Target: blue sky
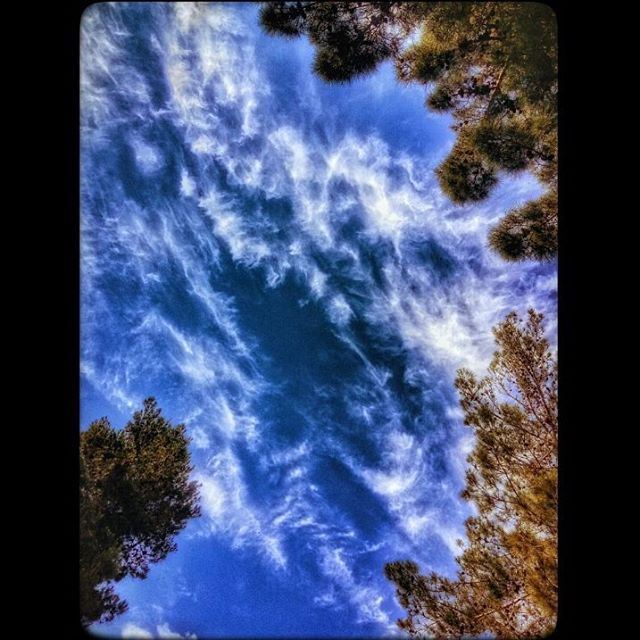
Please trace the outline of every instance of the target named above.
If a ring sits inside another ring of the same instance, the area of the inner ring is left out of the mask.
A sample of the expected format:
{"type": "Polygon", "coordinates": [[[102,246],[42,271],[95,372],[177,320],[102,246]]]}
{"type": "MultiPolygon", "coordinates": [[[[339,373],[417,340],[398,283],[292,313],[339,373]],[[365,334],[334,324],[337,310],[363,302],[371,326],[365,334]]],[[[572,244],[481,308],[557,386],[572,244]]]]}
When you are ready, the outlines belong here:
{"type": "Polygon", "coordinates": [[[457,368],[466,366],[481,374],[494,351],[491,328],[510,311],[534,307],[546,313],[549,336],[555,343],[556,264],[505,264],[485,247],[487,231],[510,208],[543,191],[529,174],[508,177],[485,203],[456,207],[439,190],[432,172],[454,143],[449,119],[424,109],[425,87],[398,85],[390,64],[349,85],[325,85],[310,72],[313,52],[306,40],[282,40],[261,34],[255,4],[93,4],[83,15],[81,47],[81,427],[104,415],[120,428],[146,397],[154,394],[168,419],[188,425],[195,478],[201,483],[202,513],[178,537],[178,550],[152,568],[146,581],[124,579],[116,589],[131,607],[125,615],[91,630],[109,637],[395,636],[395,620],[403,614],[382,571],[386,561],[411,557],[425,569],[451,574],[469,505],[460,500],[466,454],[474,442],[462,421],[453,382],[457,368]]]}

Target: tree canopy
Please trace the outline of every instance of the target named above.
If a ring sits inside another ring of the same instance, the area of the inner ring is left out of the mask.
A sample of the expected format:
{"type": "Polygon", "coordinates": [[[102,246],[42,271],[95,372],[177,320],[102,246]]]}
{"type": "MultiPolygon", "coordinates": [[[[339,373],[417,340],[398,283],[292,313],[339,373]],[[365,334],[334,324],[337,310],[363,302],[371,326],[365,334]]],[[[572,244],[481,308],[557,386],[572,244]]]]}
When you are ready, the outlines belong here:
{"type": "Polygon", "coordinates": [[[510,211],[490,234],[489,243],[506,260],[552,259],[557,251],[557,43],[555,14],[546,4],[529,2],[265,2],[261,10],[260,21],[267,33],[289,37],[307,35],[315,48],[314,71],[327,82],[343,82],[372,71],[385,59],[393,59],[400,81],[423,83],[431,88],[426,107],[452,113],[458,138],[449,156],[436,171],[442,190],[458,204],[485,199],[499,182],[500,172],[532,171],[548,189],[541,199],[510,211]]]}
{"type": "Polygon", "coordinates": [[[409,561],[390,562],[385,568],[385,576],[395,583],[397,596],[408,616],[397,624],[414,636],[457,638],[490,633],[499,638],[528,638],[545,636],[554,629],[557,609],[557,366],[543,331],[542,316],[531,309],[525,323],[513,312],[494,331],[499,349],[495,354],[486,377],[479,380],[468,370],[460,369],[456,381],[466,424],[474,430],[477,442],[467,461],[466,486],[461,497],[474,503],[479,513],[466,521],[467,543],[457,561],[459,569],[455,580],[432,573],[423,576],[415,562],[409,561]]]}
{"type": "Polygon", "coordinates": [[[188,479],[192,470],[184,425],[173,426],[162,415],[153,397],[144,401],[143,409],[134,413],[132,420],[121,430],[114,430],[106,417],[95,421],[80,435],[80,599],[82,624],[86,626],[97,621],[104,622],[125,611],[128,605],[114,593],[114,583],[127,576],[145,578],[151,566],[177,548],[173,538],[186,524],[187,520],[199,514],[197,483],[188,479]]]}

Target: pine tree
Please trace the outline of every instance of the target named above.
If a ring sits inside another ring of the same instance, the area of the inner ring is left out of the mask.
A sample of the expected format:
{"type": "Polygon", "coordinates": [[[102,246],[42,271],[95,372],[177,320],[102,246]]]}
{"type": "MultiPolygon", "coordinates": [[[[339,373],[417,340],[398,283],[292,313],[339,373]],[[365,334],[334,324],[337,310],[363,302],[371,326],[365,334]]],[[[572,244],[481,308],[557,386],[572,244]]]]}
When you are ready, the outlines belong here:
{"type": "Polygon", "coordinates": [[[420,11],[418,3],[388,2],[265,2],[261,8],[260,21],[267,34],[289,37],[307,35],[315,48],[314,69],[325,81],[341,83],[374,70],[380,62],[398,53],[403,37],[407,35],[420,11]]]}
{"type": "Polygon", "coordinates": [[[524,258],[539,260],[549,260],[554,258],[557,252],[557,193],[553,190],[536,200],[526,204],[509,212],[490,232],[489,240],[492,247],[506,260],[514,261],[524,258]]]}
{"type": "Polygon", "coordinates": [[[432,573],[423,576],[413,561],[390,562],[385,568],[385,576],[395,583],[398,598],[408,615],[397,623],[412,635],[442,638],[458,638],[489,633],[498,638],[528,638],[545,636],[554,629],[557,609],[557,367],[543,333],[542,315],[530,310],[525,324],[513,312],[494,331],[499,349],[495,354],[486,377],[479,380],[468,370],[460,370],[456,380],[466,424],[474,430],[477,442],[469,457],[463,498],[475,504],[478,514],[466,521],[467,543],[457,561],[459,569],[455,580],[432,573]]]}
{"type": "Polygon", "coordinates": [[[131,421],[120,431],[113,429],[106,417],[95,421],[80,436],[80,579],[81,621],[86,626],[96,621],[105,622],[125,611],[128,605],[114,593],[114,583],[127,576],[145,578],[152,563],[160,561],[177,547],[172,538],[184,528],[188,519],[199,514],[197,484],[189,479],[191,468],[184,425],[173,426],[162,416],[154,398],[147,398],[141,411],[135,412],[131,421]]]}
{"type": "Polygon", "coordinates": [[[498,182],[499,172],[532,171],[548,188],[548,192],[531,209],[527,204],[510,214],[509,223],[501,223],[490,237],[490,245],[508,260],[547,259],[557,252],[557,41],[555,16],[549,7],[541,3],[515,2],[390,2],[370,3],[348,2],[266,2],[261,9],[261,22],[267,33],[293,37],[307,34],[316,51],[313,69],[327,82],[343,82],[372,71],[385,59],[393,59],[400,81],[421,83],[431,88],[426,107],[452,113],[458,138],[450,155],[436,171],[442,190],[457,204],[485,199],[498,182]],[[550,237],[542,243],[538,235],[543,227],[550,237]],[[408,37],[418,33],[417,41],[407,46],[408,37]],[[544,225],[540,225],[540,210],[544,210],[544,225]]]}

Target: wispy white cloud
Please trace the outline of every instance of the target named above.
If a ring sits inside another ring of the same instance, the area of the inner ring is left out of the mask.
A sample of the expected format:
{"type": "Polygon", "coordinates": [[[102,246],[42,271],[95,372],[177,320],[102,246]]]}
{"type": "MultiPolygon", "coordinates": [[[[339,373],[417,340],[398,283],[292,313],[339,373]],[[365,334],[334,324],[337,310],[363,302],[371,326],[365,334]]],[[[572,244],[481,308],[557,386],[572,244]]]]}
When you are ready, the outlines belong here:
{"type": "Polygon", "coordinates": [[[102,392],[108,400],[114,403],[120,410],[129,411],[139,404],[139,398],[126,392],[126,385],[122,384],[121,376],[119,367],[115,367],[114,371],[108,372],[102,371],[98,372],[93,364],[85,360],[80,363],[80,371],[82,376],[91,383],[94,387],[102,392]]]}
{"type": "Polygon", "coordinates": [[[205,469],[195,476],[201,487],[202,507],[207,519],[205,525],[207,531],[228,536],[234,548],[254,547],[266,557],[272,565],[279,569],[283,569],[287,563],[278,529],[268,525],[268,514],[262,513],[258,506],[252,505],[247,495],[247,490],[241,467],[233,452],[227,449],[211,457],[205,469]]]}
{"type": "Polygon", "coordinates": [[[206,196],[200,200],[199,204],[206,214],[212,221],[214,234],[223,240],[231,252],[233,259],[250,267],[260,265],[265,258],[271,255],[272,251],[266,242],[255,237],[245,228],[240,205],[226,200],[216,190],[211,189],[206,196]]]}
{"type": "Polygon", "coordinates": [[[429,459],[429,451],[411,434],[393,429],[383,434],[386,447],[381,466],[372,468],[363,467],[351,461],[354,472],[360,475],[373,492],[383,498],[390,512],[397,520],[398,526],[412,542],[417,543],[430,535],[435,535],[448,547],[454,556],[460,551],[455,542],[458,537],[463,537],[464,533],[458,513],[452,515],[448,512],[457,502],[457,496],[460,486],[444,480],[437,481],[433,479],[429,459]]]}
{"type": "Polygon", "coordinates": [[[255,51],[242,35],[243,26],[232,10],[222,5],[214,5],[204,8],[194,6],[187,9],[176,4],[177,30],[170,25],[163,31],[164,42],[157,47],[163,51],[167,81],[172,93],[172,102],[181,123],[195,134],[186,140],[193,145],[202,144],[203,139],[211,142],[210,150],[217,155],[224,155],[227,149],[220,126],[221,110],[230,109],[241,115],[240,133],[242,138],[254,136],[258,127],[258,109],[260,98],[270,92],[267,84],[261,83],[257,71],[255,51]],[[217,108],[211,109],[211,105],[206,96],[208,91],[215,92],[217,108]],[[198,62],[193,65],[193,55],[198,62]]]}
{"type": "Polygon", "coordinates": [[[326,547],[319,548],[320,567],[326,577],[331,580],[331,586],[329,590],[316,598],[315,603],[321,606],[331,606],[337,602],[336,591],[348,599],[351,605],[355,607],[357,614],[358,622],[374,622],[379,624],[388,631],[392,630],[393,626],[389,616],[383,609],[383,596],[373,587],[356,579],[352,570],[346,560],[344,550],[338,546],[326,547]]]}
{"type": "Polygon", "coordinates": [[[209,450],[211,446],[211,441],[204,429],[200,427],[196,427],[191,429],[189,434],[192,443],[195,448],[203,450],[209,450]]]}

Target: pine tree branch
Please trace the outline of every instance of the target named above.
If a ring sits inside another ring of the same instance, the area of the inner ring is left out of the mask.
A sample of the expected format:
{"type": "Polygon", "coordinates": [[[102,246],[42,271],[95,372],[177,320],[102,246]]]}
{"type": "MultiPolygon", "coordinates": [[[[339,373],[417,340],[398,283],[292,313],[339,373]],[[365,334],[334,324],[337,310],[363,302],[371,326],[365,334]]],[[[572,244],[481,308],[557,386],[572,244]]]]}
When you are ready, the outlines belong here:
{"type": "Polygon", "coordinates": [[[485,110],[485,116],[488,116],[489,111],[494,99],[497,92],[500,88],[502,82],[509,62],[509,57],[508,57],[500,71],[497,80],[496,84],[491,93],[488,100],[487,106],[485,110]]]}

